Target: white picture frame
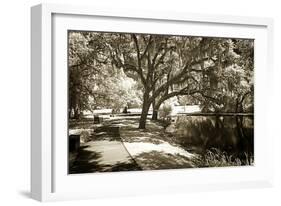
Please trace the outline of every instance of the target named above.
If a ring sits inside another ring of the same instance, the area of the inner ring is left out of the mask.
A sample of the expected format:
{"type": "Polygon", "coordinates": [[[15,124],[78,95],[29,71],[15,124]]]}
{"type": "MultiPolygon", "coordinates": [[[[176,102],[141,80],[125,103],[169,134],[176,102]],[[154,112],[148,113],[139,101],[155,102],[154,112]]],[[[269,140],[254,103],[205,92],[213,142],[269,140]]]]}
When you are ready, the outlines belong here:
{"type": "Polygon", "coordinates": [[[273,185],[273,134],[269,132],[267,109],[270,105],[270,99],[265,88],[272,87],[270,80],[273,74],[273,23],[272,19],[266,18],[194,14],[171,12],[173,13],[147,11],[127,10],[116,10],[109,8],[94,8],[90,7],[50,4],[41,4],[31,8],[31,48],[32,52],[31,69],[32,76],[31,93],[32,97],[31,102],[32,113],[31,118],[31,197],[37,200],[46,201],[121,196],[126,195],[200,191],[208,191],[216,189],[235,189],[249,187],[268,187],[273,185]],[[239,168],[216,168],[169,170],[137,172],[125,172],[101,174],[67,175],[66,148],[62,139],[67,123],[64,118],[67,112],[57,108],[65,108],[67,104],[65,97],[67,81],[66,52],[66,38],[65,33],[68,29],[85,30],[96,30],[136,32],[147,32],[194,35],[232,37],[244,37],[255,38],[256,42],[255,53],[255,166],[239,168]],[[173,29],[165,32],[165,28],[173,29]]]}

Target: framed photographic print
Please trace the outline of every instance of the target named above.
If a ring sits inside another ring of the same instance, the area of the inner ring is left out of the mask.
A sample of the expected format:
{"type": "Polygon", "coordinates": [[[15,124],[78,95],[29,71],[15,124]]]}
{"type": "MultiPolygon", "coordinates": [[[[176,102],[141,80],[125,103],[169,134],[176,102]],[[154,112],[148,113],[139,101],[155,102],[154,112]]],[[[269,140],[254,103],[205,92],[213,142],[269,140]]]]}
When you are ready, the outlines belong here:
{"type": "Polygon", "coordinates": [[[89,198],[141,194],[198,191],[218,189],[254,187],[272,186],[272,137],[267,119],[268,98],[266,90],[271,87],[272,67],[272,20],[267,18],[222,16],[156,12],[118,10],[48,4],[31,7],[32,71],[32,116],[31,193],[33,198],[42,201],[89,198]]]}

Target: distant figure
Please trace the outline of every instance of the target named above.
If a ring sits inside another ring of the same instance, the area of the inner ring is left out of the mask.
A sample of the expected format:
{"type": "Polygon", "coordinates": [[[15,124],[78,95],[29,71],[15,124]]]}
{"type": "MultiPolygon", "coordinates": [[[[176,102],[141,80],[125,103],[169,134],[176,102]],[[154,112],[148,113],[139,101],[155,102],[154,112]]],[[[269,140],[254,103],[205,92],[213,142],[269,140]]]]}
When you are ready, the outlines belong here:
{"type": "Polygon", "coordinates": [[[116,113],[115,109],[112,109],[110,116],[110,117],[114,117],[115,115],[114,114],[116,113]]]}
{"type": "Polygon", "coordinates": [[[99,115],[94,115],[94,124],[99,124],[100,123],[100,119],[99,115]]]}
{"type": "Polygon", "coordinates": [[[129,107],[125,106],[122,113],[128,113],[128,108],[129,107]]]}

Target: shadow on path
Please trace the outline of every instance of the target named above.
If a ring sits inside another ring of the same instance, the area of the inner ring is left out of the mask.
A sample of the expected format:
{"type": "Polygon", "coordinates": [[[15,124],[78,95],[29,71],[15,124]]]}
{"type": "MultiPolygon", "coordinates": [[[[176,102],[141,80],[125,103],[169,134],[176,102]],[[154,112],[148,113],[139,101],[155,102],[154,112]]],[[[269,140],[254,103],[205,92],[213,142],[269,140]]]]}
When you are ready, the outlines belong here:
{"type": "Polygon", "coordinates": [[[125,171],[151,170],[166,169],[173,169],[194,167],[192,159],[197,156],[185,150],[175,143],[170,135],[166,134],[163,127],[159,122],[147,121],[147,128],[143,130],[138,129],[139,117],[116,117],[104,121],[99,127],[95,128],[94,134],[89,142],[83,143],[79,151],[76,159],[71,165],[69,169],[69,174],[100,172],[125,171]]]}
{"type": "Polygon", "coordinates": [[[144,152],[139,154],[135,156],[134,157],[139,165],[141,165],[142,169],[145,170],[149,170],[168,169],[175,169],[188,168],[192,168],[193,164],[191,163],[190,158],[177,154],[166,153],[162,151],[155,151],[153,150],[149,152],[144,152]]]}
{"type": "Polygon", "coordinates": [[[138,119],[130,119],[128,124],[126,124],[126,118],[121,123],[127,126],[120,128],[120,136],[127,150],[139,166],[144,170],[172,169],[187,168],[195,167],[193,159],[198,156],[185,150],[173,140],[174,137],[169,134],[165,133],[164,128],[162,124],[156,121],[147,120],[146,129],[142,130],[138,130],[138,119]]]}
{"type": "Polygon", "coordinates": [[[132,158],[124,146],[120,138],[119,127],[106,125],[96,129],[94,136],[92,137],[92,141],[82,144],[79,150],[76,158],[70,166],[69,169],[69,174],[89,173],[96,172],[103,172],[124,171],[128,171],[141,170],[141,169],[132,158]]]}

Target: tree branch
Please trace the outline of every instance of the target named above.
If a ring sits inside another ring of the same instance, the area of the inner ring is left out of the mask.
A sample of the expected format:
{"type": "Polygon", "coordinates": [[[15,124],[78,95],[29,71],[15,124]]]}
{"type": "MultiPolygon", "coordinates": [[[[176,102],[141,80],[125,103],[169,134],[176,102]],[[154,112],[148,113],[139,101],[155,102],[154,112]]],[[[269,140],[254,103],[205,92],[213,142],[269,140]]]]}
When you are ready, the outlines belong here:
{"type": "MultiPolygon", "coordinates": [[[[152,35],[150,35],[148,42],[144,51],[140,58],[142,60],[148,51],[149,48],[152,42],[152,35]]],[[[144,36],[143,35],[144,43],[146,40],[144,36]]]]}
{"type": "Polygon", "coordinates": [[[163,49],[162,47],[158,48],[158,50],[154,57],[152,61],[153,66],[156,68],[162,63],[164,58],[165,58],[166,55],[169,50],[167,46],[168,41],[169,40],[165,39],[165,46],[163,49]],[[160,56],[156,64],[156,60],[158,56],[162,50],[164,50],[163,54],[160,56]]]}
{"type": "Polygon", "coordinates": [[[132,36],[134,43],[136,47],[137,55],[138,73],[140,76],[141,80],[145,87],[146,83],[146,79],[144,78],[142,69],[141,64],[141,59],[139,46],[137,38],[135,34],[130,35],[132,36]]]}
{"type": "Polygon", "coordinates": [[[161,85],[157,90],[156,89],[154,93],[150,98],[151,103],[156,97],[160,95],[160,93],[164,91],[171,85],[180,82],[182,82],[187,79],[191,77],[189,75],[185,75],[187,74],[187,70],[192,68],[192,66],[199,64],[207,60],[209,60],[209,58],[204,58],[198,61],[195,61],[191,63],[186,65],[178,74],[170,78],[166,83],[161,85]]]}

